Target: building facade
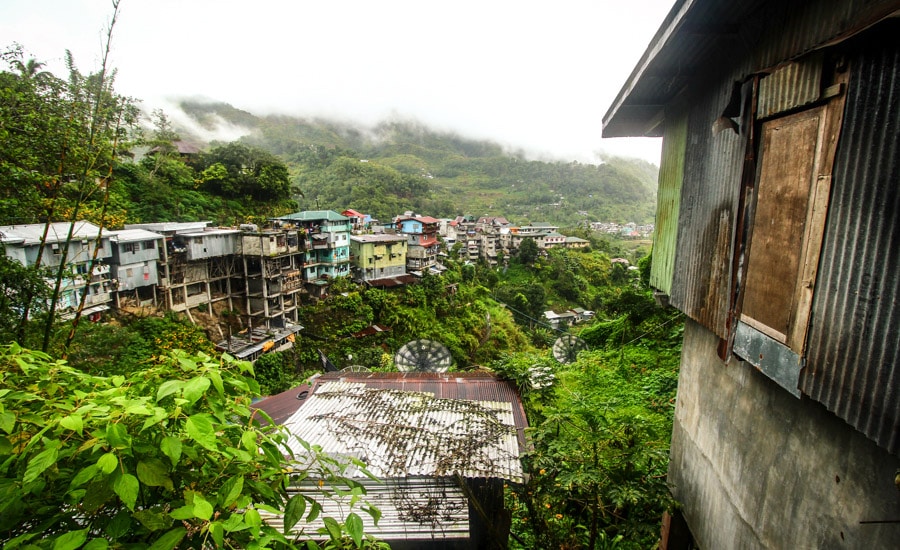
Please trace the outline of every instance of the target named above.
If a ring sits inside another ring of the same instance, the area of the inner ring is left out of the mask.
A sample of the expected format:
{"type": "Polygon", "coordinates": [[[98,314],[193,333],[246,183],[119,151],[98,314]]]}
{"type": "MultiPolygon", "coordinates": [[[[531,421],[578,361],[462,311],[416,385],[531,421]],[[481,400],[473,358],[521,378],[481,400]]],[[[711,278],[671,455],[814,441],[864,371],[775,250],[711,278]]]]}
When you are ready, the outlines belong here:
{"type": "Polygon", "coordinates": [[[696,542],[703,548],[885,548],[897,546],[900,505],[895,477],[900,467],[900,309],[895,307],[900,295],[900,187],[900,86],[899,1],[746,1],[678,1],[604,118],[604,137],[663,136],[651,282],[660,297],[687,315],[668,478],[696,542]]]}
{"type": "Polygon", "coordinates": [[[379,234],[377,235],[357,235],[351,236],[351,255],[353,259],[354,278],[361,281],[374,281],[380,279],[398,277],[406,275],[407,236],[392,234],[379,234]]]}

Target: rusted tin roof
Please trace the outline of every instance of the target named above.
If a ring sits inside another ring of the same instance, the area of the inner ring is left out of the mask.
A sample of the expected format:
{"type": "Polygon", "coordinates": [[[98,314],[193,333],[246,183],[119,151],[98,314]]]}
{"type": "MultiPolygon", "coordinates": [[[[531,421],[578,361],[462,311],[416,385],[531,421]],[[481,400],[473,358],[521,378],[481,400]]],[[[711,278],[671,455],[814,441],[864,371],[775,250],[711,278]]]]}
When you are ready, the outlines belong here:
{"type": "Polygon", "coordinates": [[[603,137],[663,136],[664,107],[694,83],[700,83],[735,67],[740,67],[740,76],[777,69],[780,64],[857,33],[892,15],[898,8],[895,0],[843,0],[839,2],[808,2],[801,0],[785,0],[774,2],[766,0],[677,0],[603,119],[603,137]]]}

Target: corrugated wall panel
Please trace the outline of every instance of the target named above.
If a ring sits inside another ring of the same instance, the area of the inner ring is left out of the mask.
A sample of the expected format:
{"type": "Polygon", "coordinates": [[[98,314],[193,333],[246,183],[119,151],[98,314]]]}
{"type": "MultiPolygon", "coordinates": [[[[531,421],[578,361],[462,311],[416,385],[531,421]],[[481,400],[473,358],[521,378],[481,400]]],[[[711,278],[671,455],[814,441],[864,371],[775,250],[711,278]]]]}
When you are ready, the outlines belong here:
{"type": "Polygon", "coordinates": [[[774,72],[761,80],[758,100],[757,115],[760,119],[816,102],[821,95],[820,91],[822,70],[822,54],[810,56],[799,62],[789,64],[774,72]]]}
{"type": "Polygon", "coordinates": [[[844,120],[838,148],[830,205],[809,334],[807,366],[801,376],[801,390],[893,453],[900,452],[900,285],[900,116],[900,46],[896,40],[900,26],[894,22],[868,42],[869,54],[864,50],[851,59],[851,76],[844,120]]]}
{"type": "Polygon", "coordinates": [[[678,248],[669,302],[721,337],[726,337],[725,323],[729,305],[731,282],[731,264],[736,214],[746,139],[730,130],[713,133],[713,125],[731,98],[733,78],[723,78],[718,88],[708,88],[712,92],[692,101],[688,124],[688,140],[679,217],[678,248]]]}
{"type": "Polygon", "coordinates": [[[650,280],[651,286],[670,295],[674,271],[678,229],[678,217],[682,187],[687,134],[687,112],[667,118],[659,176],[658,199],[654,236],[652,269],[650,280]]]}

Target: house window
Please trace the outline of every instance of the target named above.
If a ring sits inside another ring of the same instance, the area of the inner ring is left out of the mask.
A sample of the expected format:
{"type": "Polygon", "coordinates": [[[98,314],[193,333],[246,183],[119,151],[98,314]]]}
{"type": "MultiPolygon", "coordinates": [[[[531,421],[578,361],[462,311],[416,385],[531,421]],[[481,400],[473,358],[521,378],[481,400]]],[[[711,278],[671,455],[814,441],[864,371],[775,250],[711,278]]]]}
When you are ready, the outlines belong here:
{"type": "Polygon", "coordinates": [[[155,245],[153,241],[145,241],[141,247],[145,250],[149,250],[153,249],[155,245]]]}
{"type": "Polygon", "coordinates": [[[128,253],[132,253],[136,252],[135,245],[135,243],[124,243],[123,248],[124,252],[128,253]]]}
{"type": "Polygon", "coordinates": [[[830,189],[834,143],[827,137],[838,132],[829,131],[828,125],[840,123],[828,119],[833,116],[839,119],[841,112],[824,105],[762,123],[760,154],[754,218],[747,259],[746,281],[741,313],[741,321],[799,354],[803,353],[830,189]]]}

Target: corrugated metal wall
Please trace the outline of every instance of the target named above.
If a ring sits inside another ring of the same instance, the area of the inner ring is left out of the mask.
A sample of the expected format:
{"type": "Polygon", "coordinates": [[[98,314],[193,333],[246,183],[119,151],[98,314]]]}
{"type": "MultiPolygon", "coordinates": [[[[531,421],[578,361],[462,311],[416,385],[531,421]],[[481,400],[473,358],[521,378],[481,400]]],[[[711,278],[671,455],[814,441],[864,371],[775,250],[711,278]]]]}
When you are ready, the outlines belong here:
{"type": "Polygon", "coordinates": [[[730,298],[733,239],[746,138],[730,130],[713,133],[713,125],[728,104],[732,93],[732,79],[722,78],[719,86],[706,88],[710,93],[692,100],[689,114],[687,152],[685,157],[683,189],[679,211],[678,253],[675,259],[674,274],[669,302],[721,337],[726,338],[726,321],[730,298]]]}
{"type": "Polygon", "coordinates": [[[654,236],[652,268],[650,282],[652,287],[670,295],[674,271],[678,229],[679,211],[684,171],[684,165],[687,136],[687,113],[683,112],[667,118],[659,175],[658,198],[654,236]]]}
{"type": "Polygon", "coordinates": [[[830,205],[809,334],[807,366],[800,379],[801,390],[893,453],[900,451],[900,280],[900,111],[900,47],[896,39],[900,32],[900,24],[893,23],[867,42],[867,49],[851,58],[851,76],[844,120],[837,153],[830,205]]]}

